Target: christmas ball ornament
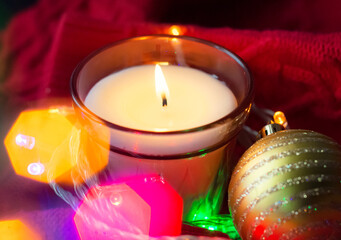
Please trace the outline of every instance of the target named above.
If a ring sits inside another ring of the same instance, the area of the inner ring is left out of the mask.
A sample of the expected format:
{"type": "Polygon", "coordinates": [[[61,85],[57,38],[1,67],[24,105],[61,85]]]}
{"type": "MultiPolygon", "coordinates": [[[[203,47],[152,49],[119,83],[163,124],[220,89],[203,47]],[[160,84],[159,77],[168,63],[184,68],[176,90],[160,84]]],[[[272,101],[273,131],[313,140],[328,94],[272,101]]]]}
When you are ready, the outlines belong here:
{"type": "Polygon", "coordinates": [[[341,235],[341,146],[328,137],[312,131],[304,130],[286,130],[276,129],[273,124],[271,128],[263,129],[263,135],[267,135],[259,140],[246,151],[234,169],[228,191],[229,197],[229,206],[236,227],[243,240],[244,239],[339,239],[341,235]]]}

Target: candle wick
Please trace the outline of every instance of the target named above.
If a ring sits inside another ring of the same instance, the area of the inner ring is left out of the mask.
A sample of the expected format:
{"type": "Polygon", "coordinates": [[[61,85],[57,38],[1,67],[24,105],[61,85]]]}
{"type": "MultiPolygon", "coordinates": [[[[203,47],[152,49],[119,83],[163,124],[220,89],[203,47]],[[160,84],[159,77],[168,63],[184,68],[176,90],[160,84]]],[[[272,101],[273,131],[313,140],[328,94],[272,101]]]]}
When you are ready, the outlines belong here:
{"type": "Polygon", "coordinates": [[[162,96],[162,105],[163,107],[167,106],[167,99],[165,93],[162,93],[161,98],[162,96]]]}

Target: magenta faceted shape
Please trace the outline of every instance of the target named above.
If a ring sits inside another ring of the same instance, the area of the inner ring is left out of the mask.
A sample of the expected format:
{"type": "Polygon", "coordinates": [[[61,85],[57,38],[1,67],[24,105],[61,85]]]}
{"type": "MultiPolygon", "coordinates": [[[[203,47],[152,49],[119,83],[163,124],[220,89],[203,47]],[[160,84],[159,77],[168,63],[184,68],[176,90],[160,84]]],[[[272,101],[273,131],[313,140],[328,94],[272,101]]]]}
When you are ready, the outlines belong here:
{"type": "Polygon", "coordinates": [[[182,217],[183,209],[183,200],[179,194],[173,189],[171,185],[166,182],[165,179],[156,174],[146,176],[136,177],[133,179],[127,181],[126,184],[130,186],[136,193],[146,201],[151,208],[151,220],[149,234],[151,236],[161,236],[165,235],[170,236],[176,236],[181,234],[182,217]]]}
{"type": "Polygon", "coordinates": [[[139,195],[126,184],[114,184],[106,186],[98,186],[91,188],[85,197],[82,203],[77,210],[74,219],[79,235],[82,240],[95,240],[116,239],[131,239],[128,235],[138,235],[143,234],[148,235],[151,217],[151,208],[139,195]]]}

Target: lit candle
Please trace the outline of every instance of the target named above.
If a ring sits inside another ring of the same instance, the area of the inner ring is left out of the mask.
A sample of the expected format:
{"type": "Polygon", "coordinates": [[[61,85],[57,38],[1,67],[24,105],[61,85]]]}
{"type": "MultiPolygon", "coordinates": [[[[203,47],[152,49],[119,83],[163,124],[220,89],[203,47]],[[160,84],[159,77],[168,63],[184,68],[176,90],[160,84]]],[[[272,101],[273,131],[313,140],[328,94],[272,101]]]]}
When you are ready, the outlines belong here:
{"type": "Polygon", "coordinates": [[[110,169],[113,176],[117,178],[139,174],[161,174],[184,199],[185,214],[189,210],[192,200],[204,195],[216,177],[219,168],[226,158],[225,145],[211,152],[201,154],[200,150],[210,147],[222,141],[226,136],[231,122],[205,131],[195,131],[189,134],[177,134],[164,137],[152,133],[163,133],[186,130],[200,127],[216,121],[224,117],[236,108],[237,102],[233,93],[225,84],[214,77],[202,71],[193,68],[167,65],[160,66],[148,65],[131,67],[112,74],[102,79],[92,87],[85,100],[85,105],[94,113],[107,121],[123,127],[148,132],[147,134],[133,134],[129,132],[111,130],[111,145],[128,152],[136,154],[136,156],[128,156],[114,151],[110,152],[110,169]],[[194,152],[200,152],[189,158],[184,157],[165,161],[164,156],[179,155],[194,152]],[[154,156],[152,160],[139,157],[141,155],[154,156]],[[162,82],[155,84],[155,80],[162,82]]]}
{"type": "MultiPolygon", "coordinates": [[[[90,91],[85,100],[85,105],[93,112],[97,115],[108,121],[124,127],[140,130],[149,131],[162,132],[184,130],[199,127],[215,121],[223,117],[232,111],[238,105],[232,92],[224,83],[201,71],[192,68],[175,66],[162,66],[162,71],[159,65],[143,65],[129,68],[110,75],[98,82],[90,91]],[[167,103],[165,106],[165,98],[167,103]]],[[[153,153],[158,152],[158,149],[153,149],[153,153]]]]}

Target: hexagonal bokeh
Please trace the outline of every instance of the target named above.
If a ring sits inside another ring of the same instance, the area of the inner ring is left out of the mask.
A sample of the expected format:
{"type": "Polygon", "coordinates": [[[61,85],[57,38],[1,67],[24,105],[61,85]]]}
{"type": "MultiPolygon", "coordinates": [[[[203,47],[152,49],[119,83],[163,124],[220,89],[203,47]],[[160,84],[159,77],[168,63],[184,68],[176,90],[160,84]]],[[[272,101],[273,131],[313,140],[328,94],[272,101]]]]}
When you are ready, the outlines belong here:
{"type": "Polygon", "coordinates": [[[43,238],[36,232],[23,223],[22,221],[18,220],[7,220],[5,221],[0,221],[0,235],[2,240],[13,240],[32,239],[39,240],[43,238]]]}
{"type": "Polygon", "coordinates": [[[129,237],[130,234],[141,234],[148,235],[149,231],[151,210],[150,206],[133,190],[125,184],[112,184],[114,185],[92,187],[86,195],[82,203],[77,210],[74,219],[79,235],[82,240],[103,239],[134,239],[129,237]]]}
{"type": "Polygon", "coordinates": [[[82,131],[74,126],[74,113],[72,108],[60,107],[59,108],[41,109],[26,111],[21,113],[7,135],[4,142],[13,167],[17,174],[26,177],[42,182],[47,183],[53,181],[60,183],[72,184],[85,180],[77,166],[80,165],[89,167],[86,171],[88,176],[101,170],[106,166],[108,159],[108,153],[107,149],[102,149],[89,138],[86,131],[82,131]],[[82,151],[82,157],[79,157],[79,151],[82,151]],[[85,161],[88,164],[79,164],[85,161]]]}
{"type": "Polygon", "coordinates": [[[143,234],[155,237],[162,236],[176,236],[181,234],[183,205],[183,201],[179,194],[159,175],[154,174],[143,176],[135,176],[124,180],[124,183],[116,183],[105,186],[98,186],[94,187],[87,193],[74,218],[79,234],[82,240],[95,239],[136,239],[131,234],[143,234]]]}

